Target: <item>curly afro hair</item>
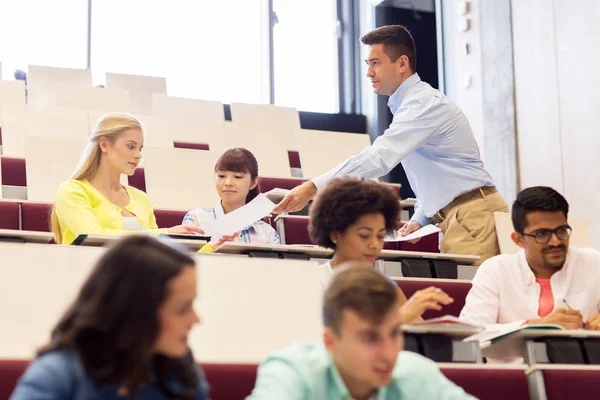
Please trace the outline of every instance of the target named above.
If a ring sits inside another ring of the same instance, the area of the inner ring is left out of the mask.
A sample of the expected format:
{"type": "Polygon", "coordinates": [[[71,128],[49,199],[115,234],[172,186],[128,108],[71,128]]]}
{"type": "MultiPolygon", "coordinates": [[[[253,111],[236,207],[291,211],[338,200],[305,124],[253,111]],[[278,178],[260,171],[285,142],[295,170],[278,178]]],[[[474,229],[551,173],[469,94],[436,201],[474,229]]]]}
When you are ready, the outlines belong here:
{"type": "Polygon", "coordinates": [[[325,247],[335,249],[335,245],[329,235],[334,232],[343,232],[363,215],[379,213],[384,214],[386,233],[392,233],[397,227],[400,211],[399,198],[395,192],[388,186],[369,180],[346,177],[331,180],[318,194],[310,209],[310,220],[308,228],[311,240],[316,244],[325,247]]]}

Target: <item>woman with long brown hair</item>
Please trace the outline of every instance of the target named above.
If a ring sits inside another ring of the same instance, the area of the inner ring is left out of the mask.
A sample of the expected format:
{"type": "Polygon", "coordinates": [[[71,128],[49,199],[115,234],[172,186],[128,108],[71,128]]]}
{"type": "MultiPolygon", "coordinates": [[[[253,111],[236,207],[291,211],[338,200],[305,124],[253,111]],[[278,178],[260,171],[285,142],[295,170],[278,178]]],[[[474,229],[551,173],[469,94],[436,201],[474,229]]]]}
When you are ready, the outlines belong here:
{"type": "Polygon", "coordinates": [[[52,331],[50,343],[43,348],[20,380],[10,400],[27,400],[46,399],[61,400],[114,399],[118,398],[137,399],[185,399],[208,400],[207,386],[202,372],[196,364],[187,343],[188,333],[200,321],[192,306],[196,295],[196,269],[192,258],[167,244],[146,235],[137,235],[121,239],[100,259],[83,285],[77,297],[52,331]]]}

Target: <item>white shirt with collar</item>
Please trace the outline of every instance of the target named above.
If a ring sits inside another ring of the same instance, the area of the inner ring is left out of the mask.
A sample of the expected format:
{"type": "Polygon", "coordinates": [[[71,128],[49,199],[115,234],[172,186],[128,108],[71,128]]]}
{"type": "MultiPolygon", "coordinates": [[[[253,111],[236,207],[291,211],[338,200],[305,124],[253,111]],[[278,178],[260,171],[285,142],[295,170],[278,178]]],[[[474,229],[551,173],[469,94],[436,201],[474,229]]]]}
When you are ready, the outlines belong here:
{"type": "MultiPolygon", "coordinates": [[[[280,238],[277,232],[268,224],[260,219],[251,225],[241,230],[239,237],[235,240],[239,242],[261,244],[280,244],[280,238]]],[[[201,208],[190,211],[186,214],[183,220],[183,225],[189,225],[202,228],[202,222],[215,220],[224,217],[225,213],[220,200],[213,207],[201,208]]]]}
{"type": "MultiPolygon", "coordinates": [[[[487,260],[479,267],[472,281],[472,288],[467,296],[465,304],[459,318],[468,323],[479,325],[522,323],[530,319],[539,319],[538,315],[540,288],[531,269],[526,261],[525,252],[521,249],[516,255],[499,255],[487,260]]],[[[581,311],[584,320],[600,311],[600,252],[594,249],[569,247],[564,267],[552,275],[551,280],[552,293],[554,298],[554,309],[565,308],[564,299],[571,308],[581,311]]]]}

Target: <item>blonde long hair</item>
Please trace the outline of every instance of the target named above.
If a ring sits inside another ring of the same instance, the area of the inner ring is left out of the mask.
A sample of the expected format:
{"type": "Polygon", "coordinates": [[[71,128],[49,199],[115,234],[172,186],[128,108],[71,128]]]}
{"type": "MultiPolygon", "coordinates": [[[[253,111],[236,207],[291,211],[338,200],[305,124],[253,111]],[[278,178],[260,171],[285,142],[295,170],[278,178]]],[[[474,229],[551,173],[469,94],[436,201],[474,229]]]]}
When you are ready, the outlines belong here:
{"type": "MultiPolygon", "coordinates": [[[[99,119],[94,129],[90,135],[85,149],[79,162],[70,179],[77,180],[89,180],[93,178],[97,172],[100,162],[102,153],[100,149],[99,142],[101,138],[105,138],[112,144],[126,131],[130,129],[135,129],[143,132],[143,127],[140,121],[131,115],[123,113],[111,113],[105,115],[99,119]]],[[[60,225],[55,210],[55,206],[53,206],[50,214],[51,230],[54,235],[56,243],[60,244],[62,241],[62,234],[60,225]]]]}

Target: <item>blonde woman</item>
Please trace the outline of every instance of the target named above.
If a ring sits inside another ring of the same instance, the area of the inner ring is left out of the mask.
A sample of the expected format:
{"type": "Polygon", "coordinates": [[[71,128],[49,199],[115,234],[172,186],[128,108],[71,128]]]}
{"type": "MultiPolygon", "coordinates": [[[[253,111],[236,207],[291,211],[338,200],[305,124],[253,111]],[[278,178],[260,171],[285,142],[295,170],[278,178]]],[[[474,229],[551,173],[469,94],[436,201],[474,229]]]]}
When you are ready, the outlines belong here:
{"type": "Polygon", "coordinates": [[[101,118],[90,136],[89,141],[80,162],[71,179],[63,183],[58,190],[56,202],[51,214],[51,226],[57,243],[71,244],[79,234],[125,235],[134,231],[143,231],[157,233],[187,234],[204,233],[199,228],[181,225],[166,229],[158,229],[155,216],[150,201],[145,193],[132,187],[122,185],[120,181],[121,174],[132,176],[141,159],[144,139],[142,124],[130,114],[112,113],[101,118]]]}

